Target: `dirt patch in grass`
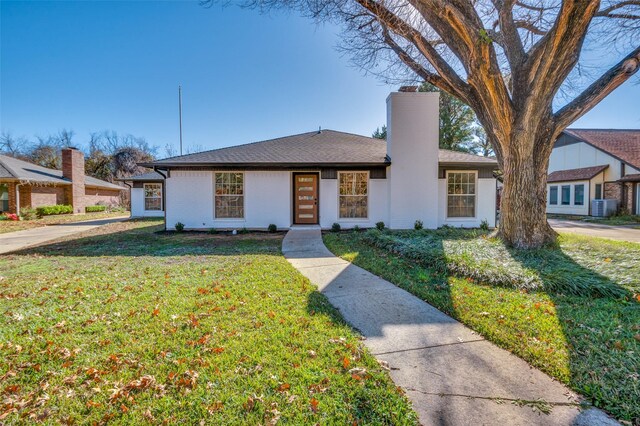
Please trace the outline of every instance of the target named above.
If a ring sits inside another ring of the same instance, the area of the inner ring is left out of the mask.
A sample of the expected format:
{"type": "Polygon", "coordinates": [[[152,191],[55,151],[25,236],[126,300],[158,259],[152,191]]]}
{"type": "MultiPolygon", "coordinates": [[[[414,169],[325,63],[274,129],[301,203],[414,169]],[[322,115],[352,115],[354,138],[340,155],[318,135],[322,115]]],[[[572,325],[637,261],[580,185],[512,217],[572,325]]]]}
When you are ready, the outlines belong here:
{"type": "Polygon", "coordinates": [[[208,424],[352,424],[416,424],[416,417],[404,395],[398,391],[383,368],[368,354],[355,334],[321,294],[283,258],[280,251],[281,235],[245,234],[232,239],[209,234],[164,234],[157,219],[112,224],[86,233],[0,258],[0,294],[3,310],[0,320],[0,362],[1,391],[0,422],[30,424],[35,422],[54,423],[198,424],[202,419],[208,424]],[[350,372],[355,367],[365,369],[365,374],[350,372]]]}

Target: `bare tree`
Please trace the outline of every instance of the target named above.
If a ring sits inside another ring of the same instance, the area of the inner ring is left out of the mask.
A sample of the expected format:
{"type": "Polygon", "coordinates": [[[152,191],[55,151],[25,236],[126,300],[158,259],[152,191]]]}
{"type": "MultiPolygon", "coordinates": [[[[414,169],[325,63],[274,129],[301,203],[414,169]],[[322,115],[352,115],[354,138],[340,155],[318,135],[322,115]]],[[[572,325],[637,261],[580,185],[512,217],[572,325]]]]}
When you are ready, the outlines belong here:
{"type": "MultiPolygon", "coordinates": [[[[339,22],[344,28],[342,48],[351,54],[356,64],[391,81],[421,79],[455,96],[473,108],[491,143],[504,174],[504,185],[499,233],[507,243],[523,248],[535,248],[554,240],[556,235],[546,221],[546,181],[548,161],[555,140],[565,128],[592,108],[610,93],[637,72],[640,62],[640,0],[303,0],[238,0],[244,5],[267,11],[277,8],[293,9],[316,20],[339,22]],[[579,63],[586,46],[603,49],[607,53],[591,57],[608,58],[618,53],[617,63],[579,63]]],[[[206,6],[217,0],[204,0],[206,6]]]]}
{"type": "Polygon", "coordinates": [[[27,139],[20,137],[15,137],[9,132],[3,131],[0,135],[0,153],[10,156],[18,158],[22,158],[26,149],[28,148],[29,142],[27,139]]]}

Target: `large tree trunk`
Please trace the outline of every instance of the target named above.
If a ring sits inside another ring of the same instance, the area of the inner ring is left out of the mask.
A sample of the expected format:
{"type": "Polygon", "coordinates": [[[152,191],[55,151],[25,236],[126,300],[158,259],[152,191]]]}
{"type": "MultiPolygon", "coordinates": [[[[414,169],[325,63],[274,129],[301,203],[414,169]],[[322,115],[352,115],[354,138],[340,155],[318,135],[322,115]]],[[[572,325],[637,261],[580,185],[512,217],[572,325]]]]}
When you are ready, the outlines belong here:
{"type": "Polygon", "coordinates": [[[547,172],[549,154],[552,146],[551,138],[556,138],[549,132],[544,132],[535,136],[531,136],[536,129],[521,129],[521,131],[512,135],[512,140],[508,145],[508,151],[503,153],[502,164],[504,183],[501,201],[501,213],[499,227],[499,234],[506,243],[514,247],[527,249],[541,247],[555,241],[557,235],[547,222],[546,213],[546,194],[547,172]]]}

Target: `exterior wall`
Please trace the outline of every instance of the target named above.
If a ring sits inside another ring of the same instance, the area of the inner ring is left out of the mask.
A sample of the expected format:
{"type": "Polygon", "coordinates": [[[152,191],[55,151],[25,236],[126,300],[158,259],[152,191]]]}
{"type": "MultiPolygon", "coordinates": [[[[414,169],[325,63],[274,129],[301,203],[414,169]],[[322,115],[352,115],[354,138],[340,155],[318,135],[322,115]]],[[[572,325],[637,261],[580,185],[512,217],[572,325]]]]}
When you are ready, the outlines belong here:
{"type": "MultiPolygon", "coordinates": [[[[144,191],[143,187],[135,187],[130,190],[131,198],[131,217],[164,217],[164,210],[157,211],[157,210],[148,211],[143,207],[145,206],[144,199],[144,191]]],[[[163,207],[164,209],[164,202],[163,207]]]]}
{"type": "Polygon", "coordinates": [[[122,191],[95,188],[91,188],[87,187],[82,201],[85,207],[99,204],[110,205],[118,205],[120,200],[120,192],[122,191]]]}
{"type": "Polygon", "coordinates": [[[16,213],[16,183],[14,182],[3,182],[7,185],[8,191],[8,208],[9,206],[8,212],[11,213],[16,213]]]}
{"type": "Polygon", "coordinates": [[[85,196],[85,178],[84,155],[82,152],[73,148],[67,148],[62,150],[62,168],[63,176],[71,181],[71,187],[69,203],[73,206],[74,214],[83,213],[85,212],[85,206],[88,205],[85,196]]]}
{"type": "Polygon", "coordinates": [[[65,191],[65,187],[57,186],[56,187],[50,186],[31,186],[31,207],[36,208],[36,207],[61,204],[65,204],[66,198],[65,191]]]}
{"type": "Polygon", "coordinates": [[[581,168],[608,164],[609,166],[604,172],[604,181],[615,181],[621,178],[621,162],[613,157],[583,142],[553,148],[550,158],[548,171],[550,173],[554,171],[581,168]]]}
{"type": "Polygon", "coordinates": [[[482,221],[486,220],[488,224],[492,228],[496,226],[496,208],[497,182],[495,178],[478,178],[477,182],[476,207],[476,214],[474,218],[447,218],[447,196],[446,179],[438,179],[438,227],[446,225],[456,227],[472,228],[479,227],[482,221]]]}
{"type": "MultiPolygon", "coordinates": [[[[589,215],[591,201],[595,196],[595,185],[591,183],[598,178],[595,178],[590,181],[586,180],[566,182],[556,182],[547,184],[547,213],[552,214],[581,215],[589,215]],[[575,185],[583,184],[585,189],[583,205],[574,205],[575,185]],[[561,190],[562,186],[570,186],[570,205],[561,205],[561,190]],[[550,186],[558,186],[558,205],[550,205],[550,186]]],[[[606,196],[606,190],[605,192],[605,198],[610,198],[606,196]]]]}
{"type": "Polygon", "coordinates": [[[374,227],[377,222],[382,221],[389,227],[388,212],[388,179],[369,179],[368,196],[368,218],[362,219],[349,219],[339,218],[338,179],[321,179],[320,184],[320,226],[325,229],[331,228],[333,223],[339,223],[344,230],[358,226],[363,228],[374,227]]]}
{"type": "Polygon", "coordinates": [[[387,175],[388,185],[389,226],[394,229],[412,229],[416,220],[421,220],[426,228],[436,228],[438,224],[438,183],[439,93],[393,92],[387,99],[387,115],[388,153],[392,163],[387,175]]]}

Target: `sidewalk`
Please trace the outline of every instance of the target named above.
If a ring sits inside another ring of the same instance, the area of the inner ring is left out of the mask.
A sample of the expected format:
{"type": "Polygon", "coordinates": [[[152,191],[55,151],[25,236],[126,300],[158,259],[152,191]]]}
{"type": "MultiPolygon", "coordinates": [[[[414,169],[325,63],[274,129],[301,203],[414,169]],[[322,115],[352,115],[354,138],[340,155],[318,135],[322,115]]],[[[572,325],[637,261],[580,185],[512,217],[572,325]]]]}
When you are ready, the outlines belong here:
{"type": "Polygon", "coordinates": [[[293,229],[288,232],[283,242],[282,251],[291,264],[314,283],[335,307],[339,309],[343,317],[366,338],[365,344],[378,360],[388,362],[394,382],[405,390],[423,425],[615,425],[619,424],[597,409],[581,411],[575,406],[578,397],[567,388],[517,357],[485,340],[474,332],[416,297],[383,279],[333,255],[324,245],[319,229],[293,229]],[[551,414],[541,413],[540,408],[552,407],[551,414]]]}
{"type": "Polygon", "coordinates": [[[0,254],[8,253],[56,239],[95,228],[104,225],[129,219],[129,216],[111,218],[77,222],[46,226],[25,230],[0,234],[0,254]]]}

